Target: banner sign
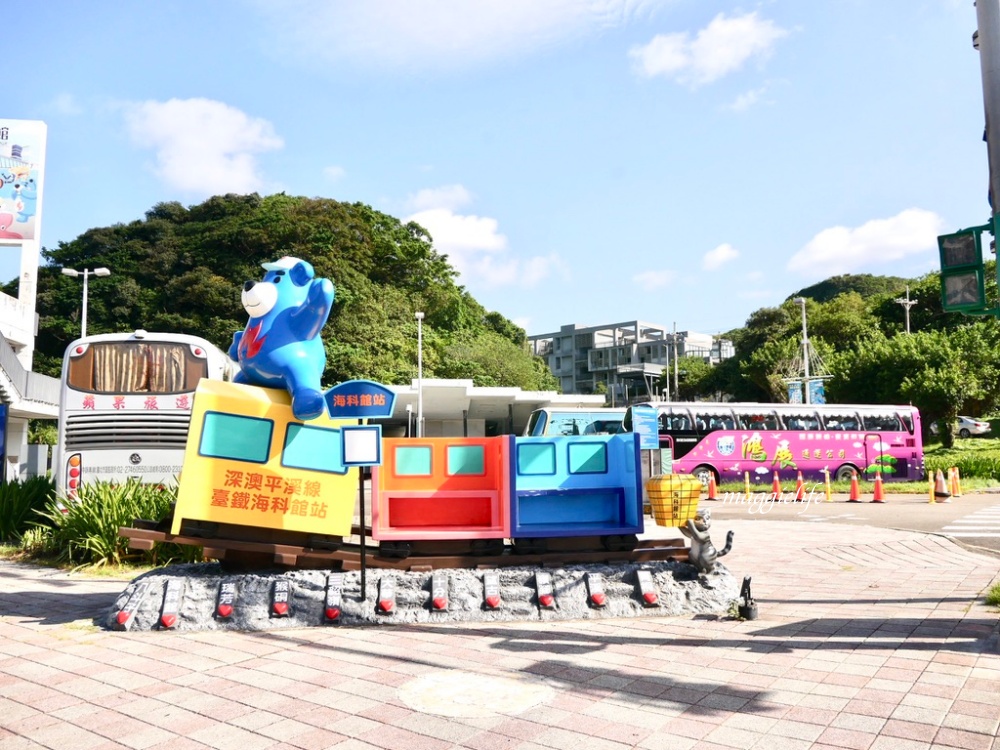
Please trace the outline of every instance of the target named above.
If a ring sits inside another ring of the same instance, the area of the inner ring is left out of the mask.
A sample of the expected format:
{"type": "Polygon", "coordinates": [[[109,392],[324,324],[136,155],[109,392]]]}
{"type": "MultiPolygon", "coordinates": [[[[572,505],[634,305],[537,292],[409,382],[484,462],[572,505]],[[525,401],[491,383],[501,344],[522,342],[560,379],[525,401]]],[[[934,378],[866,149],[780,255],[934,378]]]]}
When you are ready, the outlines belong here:
{"type": "Polygon", "coordinates": [[[44,122],[6,119],[0,118],[0,245],[21,244],[24,240],[37,240],[45,156],[46,126],[44,122]]]}

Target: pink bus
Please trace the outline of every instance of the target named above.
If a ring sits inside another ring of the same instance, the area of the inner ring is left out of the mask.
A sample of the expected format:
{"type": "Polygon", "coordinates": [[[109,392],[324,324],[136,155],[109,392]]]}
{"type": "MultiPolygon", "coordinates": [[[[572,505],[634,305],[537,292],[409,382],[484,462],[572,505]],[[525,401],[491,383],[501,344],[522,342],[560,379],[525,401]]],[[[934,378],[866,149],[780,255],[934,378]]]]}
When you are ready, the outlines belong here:
{"type": "Polygon", "coordinates": [[[672,461],[672,472],[697,475],[705,484],[713,473],[717,482],[743,481],[745,472],[749,472],[752,483],[770,483],[776,471],[782,481],[796,478],[799,471],[808,481],[822,481],[826,470],[832,479],[849,479],[855,470],[859,478],[871,480],[879,472],[885,480],[915,481],[925,479],[920,414],[911,406],[679,402],[646,404],[657,409],[662,468],[667,473],[666,461],[672,461]]]}

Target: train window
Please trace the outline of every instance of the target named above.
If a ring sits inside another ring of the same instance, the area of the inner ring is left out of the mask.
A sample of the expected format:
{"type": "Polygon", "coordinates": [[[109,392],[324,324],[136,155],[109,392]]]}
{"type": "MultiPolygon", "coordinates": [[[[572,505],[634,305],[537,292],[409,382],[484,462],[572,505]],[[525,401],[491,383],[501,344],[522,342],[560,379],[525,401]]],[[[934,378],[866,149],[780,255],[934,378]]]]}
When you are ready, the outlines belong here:
{"type": "Polygon", "coordinates": [[[556,456],[554,443],[529,443],[517,445],[517,474],[522,475],[554,475],[556,471],[556,456]]]}
{"type": "Polygon", "coordinates": [[[394,451],[395,472],[397,476],[431,476],[432,456],[432,450],[430,446],[395,446],[394,451]]]}
{"type": "Polygon", "coordinates": [[[901,431],[902,429],[899,418],[895,414],[885,413],[880,414],[869,414],[863,415],[863,422],[865,431],[880,432],[884,431],[888,432],[901,431]]]}
{"type": "Polygon", "coordinates": [[[199,447],[199,454],[207,457],[257,463],[267,463],[270,447],[274,426],[273,420],[209,411],[205,414],[199,447]]]}
{"type": "Polygon", "coordinates": [[[801,412],[793,412],[784,414],[785,429],[790,430],[801,431],[821,429],[820,421],[817,413],[801,412]]]}
{"type": "Polygon", "coordinates": [[[463,446],[459,445],[447,446],[447,475],[451,476],[462,475],[472,475],[483,476],[485,472],[484,446],[479,445],[463,446]]]}
{"type": "MultiPolygon", "coordinates": [[[[581,435],[589,424],[591,419],[586,415],[565,415],[553,414],[549,421],[549,425],[546,434],[552,436],[566,436],[581,435]]],[[[532,434],[538,434],[537,431],[532,434]]]]}
{"type": "Polygon", "coordinates": [[[860,420],[856,414],[848,413],[829,413],[824,416],[825,426],[827,430],[847,431],[853,431],[862,429],[860,420]]]}
{"type": "Polygon", "coordinates": [[[341,430],[290,423],[287,428],[286,439],[282,454],[281,464],[285,467],[340,474],[344,474],[349,470],[343,463],[341,430]]]}
{"type": "Polygon", "coordinates": [[[569,474],[581,474],[608,473],[606,443],[570,443],[568,447],[569,474]]]}

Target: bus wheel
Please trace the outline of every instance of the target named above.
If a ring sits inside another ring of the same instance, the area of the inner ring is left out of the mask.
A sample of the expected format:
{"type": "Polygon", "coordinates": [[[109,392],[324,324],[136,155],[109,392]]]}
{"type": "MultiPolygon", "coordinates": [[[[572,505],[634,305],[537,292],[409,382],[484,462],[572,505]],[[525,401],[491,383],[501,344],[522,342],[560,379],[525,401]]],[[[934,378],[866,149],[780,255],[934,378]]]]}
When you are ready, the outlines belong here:
{"type": "Polygon", "coordinates": [[[835,481],[847,481],[851,480],[853,473],[858,471],[857,468],[851,465],[843,465],[836,470],[835,477],[835,481]]]}
{"type": "Polygon", "coordinates": [[[699,465],[693,470],[692,475],[698,479],[702,484],[703,487],[707,488],[708,486],[710,477],[714,477],[716,484],[719,484],[719,476],[712,466],[705,465],[699,465]]]}

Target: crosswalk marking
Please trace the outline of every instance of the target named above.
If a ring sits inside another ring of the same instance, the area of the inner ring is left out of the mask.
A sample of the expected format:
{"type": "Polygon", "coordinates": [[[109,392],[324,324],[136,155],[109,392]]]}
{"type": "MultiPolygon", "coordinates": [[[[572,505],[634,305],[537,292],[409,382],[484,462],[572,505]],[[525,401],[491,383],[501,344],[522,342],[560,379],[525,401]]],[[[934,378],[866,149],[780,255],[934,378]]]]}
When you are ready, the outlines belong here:
{"type": "Polygon", "coordinates": [[[941,532],[951,537],[974,538],[1000,538],[1000,506],[992,506],[951,522],[942,528],[941,532]]]}

